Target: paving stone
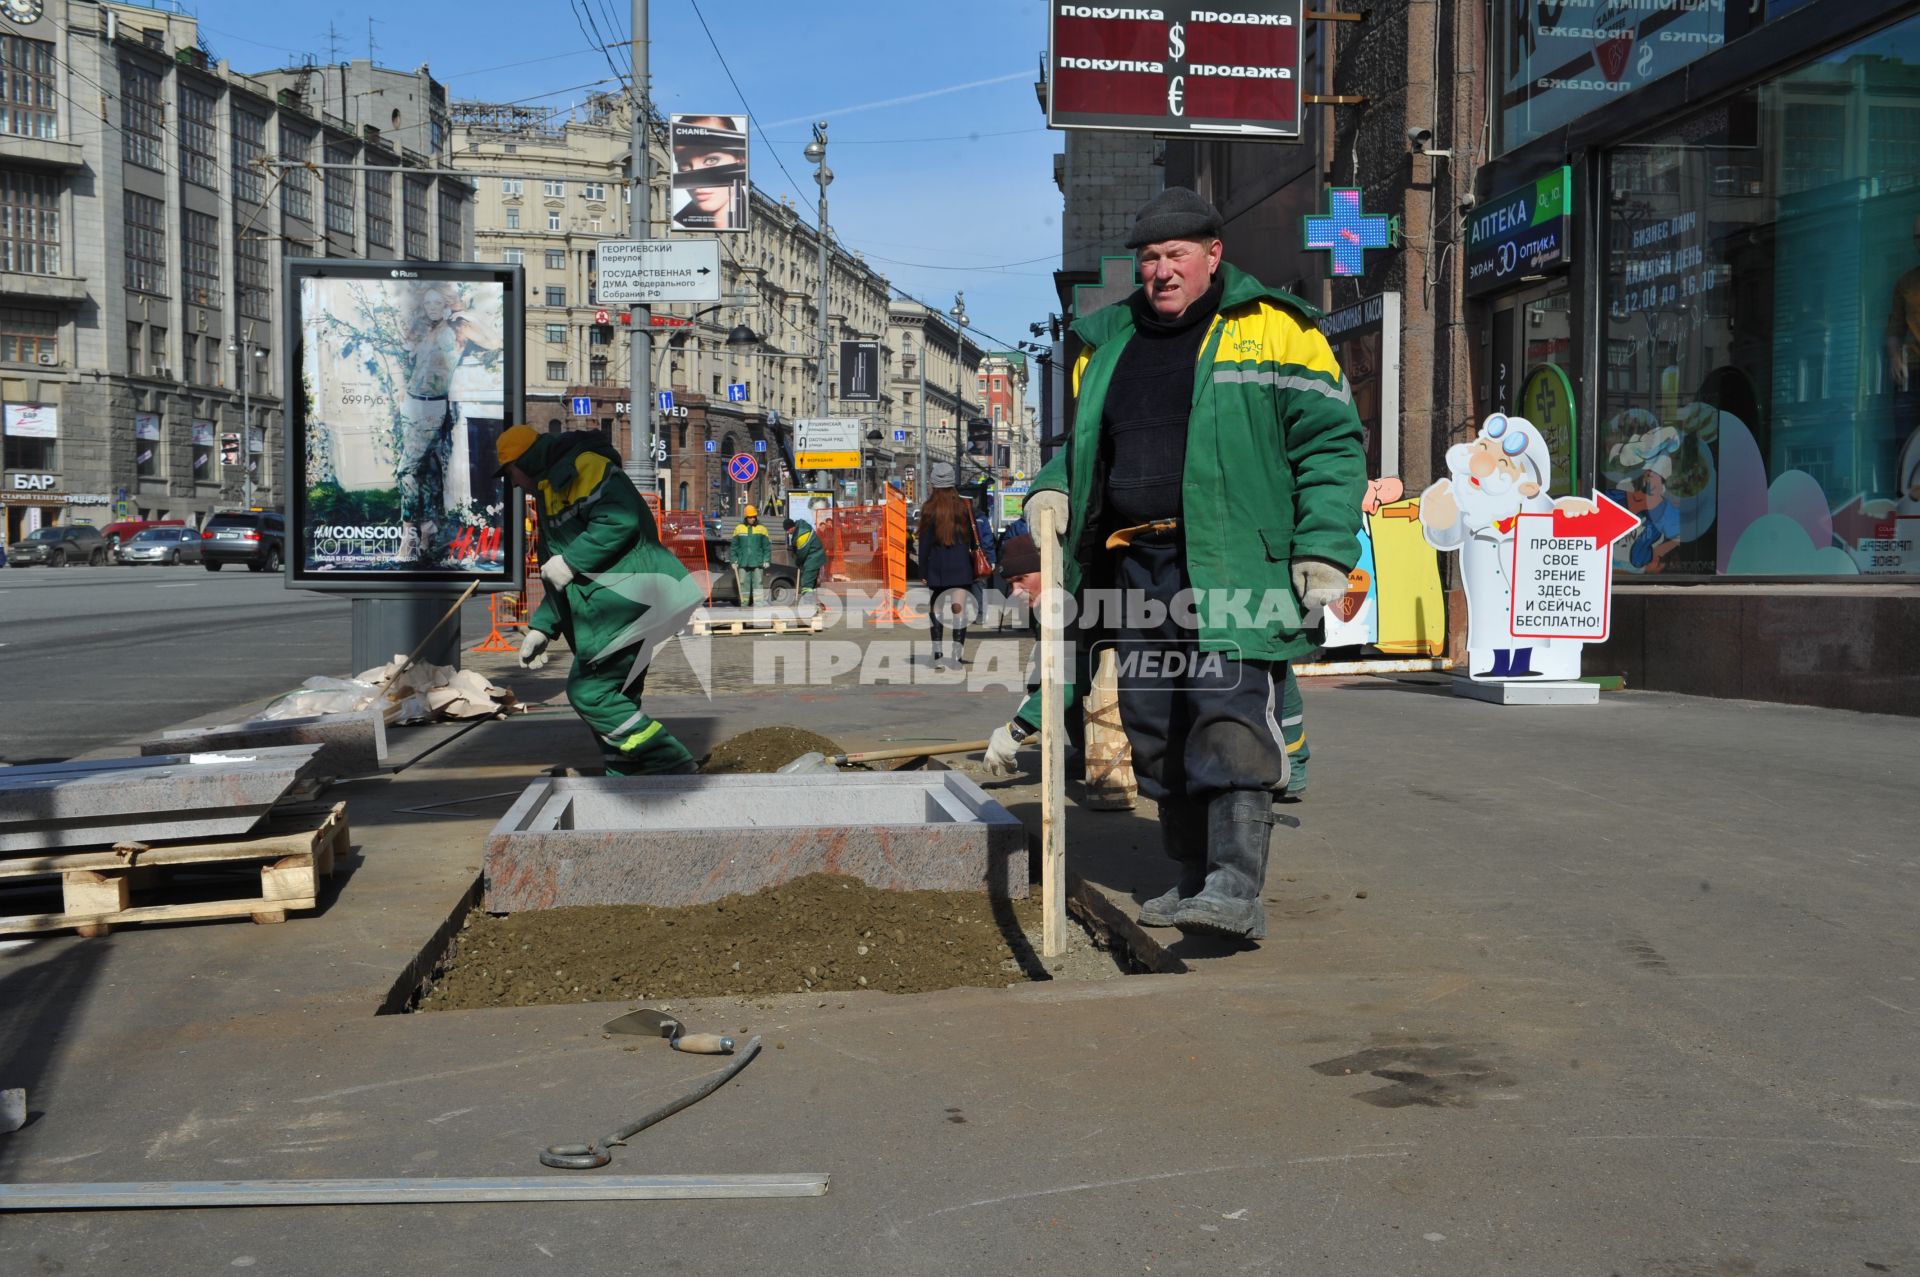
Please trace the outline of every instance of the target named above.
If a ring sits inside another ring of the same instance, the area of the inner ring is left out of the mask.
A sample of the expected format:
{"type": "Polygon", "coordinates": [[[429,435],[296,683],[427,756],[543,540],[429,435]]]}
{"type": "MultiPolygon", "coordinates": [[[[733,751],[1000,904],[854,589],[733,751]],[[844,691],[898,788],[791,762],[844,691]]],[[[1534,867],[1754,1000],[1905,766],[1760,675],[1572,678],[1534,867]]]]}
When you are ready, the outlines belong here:
{"type": "Polygon", "coordinates": [[[1025,826],[965,776],[954,771],[834,776],[774,775],[548,779],[531,786],[491,833],[486,856],[485,910],[496,913],[579,905],[629,904],[688,905],[756,891],[814,872],[842,873],[887,890],[982,890],[1001,897],[1025,897],[1029,885],[1025,826]]]}
{"type": "Polygon", "coordinates": [[[310,744],[199,755],[180,754],[96,760],[0,769],[0,853],[108,845],[123,841],[146,842],[241,835],[250,831],[299,779],[322,747],[310,744]]]}
{"type": "Polygon", "coordinates": [[[169,730],[160,739],[141,744],[141,753],[148,756],[210,751],[233,752],[285,746],[315,744],[321,747],[306,774],[330,777],[358,776],[382,770],[387,762],[385,719],[378,709],[351,713],[318,715],[276,720],[270,719],[208,727],[169,730]]]}

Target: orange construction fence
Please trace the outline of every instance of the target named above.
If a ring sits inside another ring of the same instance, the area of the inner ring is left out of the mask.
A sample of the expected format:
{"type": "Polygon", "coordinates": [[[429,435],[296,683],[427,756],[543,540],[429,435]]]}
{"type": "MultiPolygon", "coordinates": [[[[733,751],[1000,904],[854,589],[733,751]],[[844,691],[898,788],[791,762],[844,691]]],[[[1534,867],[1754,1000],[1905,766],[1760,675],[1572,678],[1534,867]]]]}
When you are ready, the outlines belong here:
{"type": "Polygon", "coordinates": [[[882,583],[887,580],[886,560],[887,556],[886,509],[884,505],[840,507],[823,516],[817,530],[823,541],[827,557],[825,578],[833,582],[882,583]]]}
{"type": "Polygon", "coordinates": [[[704,517],[698,511],[665,511],[658,515],[662,544],[693,574],[706,583],[709,595],[711,594],[711,580],[705,574],[709,572],[704,517]]]}

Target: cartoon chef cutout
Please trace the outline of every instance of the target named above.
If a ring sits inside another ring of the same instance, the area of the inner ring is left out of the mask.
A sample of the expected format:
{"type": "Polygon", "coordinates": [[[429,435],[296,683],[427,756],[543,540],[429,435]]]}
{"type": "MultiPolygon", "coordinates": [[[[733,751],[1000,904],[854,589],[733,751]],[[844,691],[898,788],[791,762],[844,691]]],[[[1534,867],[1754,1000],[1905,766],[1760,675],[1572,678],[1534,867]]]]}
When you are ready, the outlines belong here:
{"type": "Polygon", "coordinates": [[[1591,513],[1593,503],[1582,498],[1550,498],[1551,456],[1544,436],[1530,420],[1496,413],[1488,417],[1473,440],[1452,446],[1445,455],[1450,476],[1437,481],[1421,494],[1420,515],[1425,540],[1438,550],[1459,550],[1468,608],[1469,654],[1475,679],[1578,676],[1579,646],[1569,643],[1556,650],[1544,640],[1515,638],[1510,630],[1515,531],[1519,514],[1591,513]]]}

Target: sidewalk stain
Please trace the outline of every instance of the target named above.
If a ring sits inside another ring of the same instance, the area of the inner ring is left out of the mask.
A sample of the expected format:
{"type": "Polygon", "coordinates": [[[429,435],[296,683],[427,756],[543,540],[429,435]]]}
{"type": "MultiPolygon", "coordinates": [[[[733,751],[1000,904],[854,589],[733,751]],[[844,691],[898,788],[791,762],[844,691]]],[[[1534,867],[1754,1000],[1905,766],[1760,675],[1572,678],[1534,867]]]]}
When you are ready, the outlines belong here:
{"type": "Polygon", "coordinates": [[[1409,1043],[1368,1047],[1348,1055],[1309,1065],[1315,1072],[1332,1077],[1362,1074],[1386,1080],[1390,1085],[1355,1094],[1353,1098],[1384,1109],[1416,1106],[1465,1109],[1475,1107],[1482,1092],[1513,1087],[1518,1080],[1481,1056],[1481,1047],[1452,1043],[1409,1043]]]}

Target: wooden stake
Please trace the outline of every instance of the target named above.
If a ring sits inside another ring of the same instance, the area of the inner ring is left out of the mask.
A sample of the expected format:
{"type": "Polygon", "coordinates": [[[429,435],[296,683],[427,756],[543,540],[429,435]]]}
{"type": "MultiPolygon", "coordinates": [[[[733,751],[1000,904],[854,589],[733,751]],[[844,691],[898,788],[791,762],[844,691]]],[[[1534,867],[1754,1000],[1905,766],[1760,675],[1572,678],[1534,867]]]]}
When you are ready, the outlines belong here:
{"type": "Polygon", "coordinates": [[[1036,539],[1041,557],[1041,636],[1042,771],[1042,859],[1043,957],[1057,957],[1066,952],[1065,851],[1065,734],[1061,632],[1058,603],[1062,580],[1062,531],[1052,510],[1044,508],[1037,513],[1036,539]]]}
{"type": "Polygon", "coordinates": [[[1117,664],[1113,647],[1102,647],[1095,665],[1092,682],[1084,701],[1087,784],[1083,806],[1093,810],[1132,810],[1137,804],[1137,783],[1131,764],[1130,744],[1120,721],[1117,684],[1117,664]]]}

